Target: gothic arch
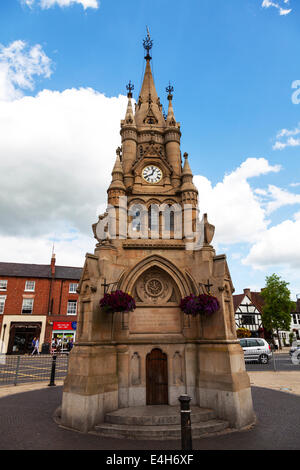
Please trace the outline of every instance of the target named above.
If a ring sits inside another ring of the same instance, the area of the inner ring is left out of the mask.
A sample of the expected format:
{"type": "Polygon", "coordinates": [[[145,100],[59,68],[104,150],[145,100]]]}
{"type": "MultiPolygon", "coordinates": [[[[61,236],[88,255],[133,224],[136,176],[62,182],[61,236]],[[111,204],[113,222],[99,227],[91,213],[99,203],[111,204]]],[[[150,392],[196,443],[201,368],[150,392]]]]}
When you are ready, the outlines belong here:
{"type": "Polygon", "coordinates": [[[151,255],[139,262],[132,268],[128,271],[126,276],[124,276],[120,286],[121,289],[127,292],[131,292],[136,282],[141,275],[152,267],[156,267],[161,269],[167,273],[173,279],[179,290],[181,297],[185,297],[195,290],[196,286],[195,282],[189,275],[189,278],[183,273],[180,270],[176,265],[169,260],[159,255],[151,255]]]}

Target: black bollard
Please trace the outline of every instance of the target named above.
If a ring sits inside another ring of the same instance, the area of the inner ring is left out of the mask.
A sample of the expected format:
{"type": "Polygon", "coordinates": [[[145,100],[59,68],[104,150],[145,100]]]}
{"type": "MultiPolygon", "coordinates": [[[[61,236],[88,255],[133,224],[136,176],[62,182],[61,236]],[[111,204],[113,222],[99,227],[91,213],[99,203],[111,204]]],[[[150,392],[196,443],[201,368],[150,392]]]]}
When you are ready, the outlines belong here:
{"type": "Polygon", "coordinates": [[[192,444],[191,421],[191,415],[190,404],[191,398],[187,395],[181,395],[178,399],[180,403],[181,409],[181,434],[182,450],[192,450],[192,444]]]}
{"type": "Polygon", "coordinates": [[[58,356],[54,355],[53,354],[52,360],[51,375],[50,380],[50,384],[49,382],[48,386],[54,386],[56,385],[54,381],[55,379],[56,362],[56,357],[58,356]]]}

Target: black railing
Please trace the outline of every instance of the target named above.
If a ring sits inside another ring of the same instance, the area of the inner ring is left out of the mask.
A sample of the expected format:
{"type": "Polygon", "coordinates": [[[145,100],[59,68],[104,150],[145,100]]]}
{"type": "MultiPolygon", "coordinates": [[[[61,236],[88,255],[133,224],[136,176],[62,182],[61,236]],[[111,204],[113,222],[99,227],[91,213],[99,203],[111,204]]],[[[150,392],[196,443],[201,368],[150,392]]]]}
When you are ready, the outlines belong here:
{"type": "Polygon", "coordinates": [[[0,355],[0,386],[10,385],[14,385],[46,381],[44,382],[49,382],[49,385],[55,385],[55,380],[64,380],[67,374],[68,362],[68,354],[61,353],[56,355],[42,354],[33,356],[7,355],[0,355]]]}

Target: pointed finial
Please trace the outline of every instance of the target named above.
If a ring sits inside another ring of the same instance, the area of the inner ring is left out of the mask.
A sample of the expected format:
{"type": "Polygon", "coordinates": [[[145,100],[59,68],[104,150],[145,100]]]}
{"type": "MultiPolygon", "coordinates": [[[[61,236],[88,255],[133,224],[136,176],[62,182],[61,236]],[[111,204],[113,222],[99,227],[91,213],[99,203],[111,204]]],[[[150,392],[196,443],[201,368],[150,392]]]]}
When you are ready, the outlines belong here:
{"type": "Polygon", "coordinates": [[[126,84],[126,88],[128,91],[127,96],[128,98],[132,98],[132,92],[134,89],[134,84],[131,83],[131,79],[128,84],[127,86],[126,84]]]}
{"type": "Polygon", "coordinates": [[[151,56],[150,56],[149,52],[152,48],[153,44],[153,41],[150,36],[149,28],[147,27],[146,26],[147,31],[147,35],[143,42],[143,46],[147,53],[147,55],[145,57],[146,60],[151,60],[151,56]]]}
{"type": "Polygon", "coordinates": [[[171,84],[170,81],[168,87],[166,87],[166,91],[168,94],[168,100],[172,100],[173,96],[172,94],[174,90],[174,88],[171,84]]]}
{"type": "Polygon", "coordinates": [[[118,147],[116,150],[116,154],[117,156],[120,160],[121,162],[122,160],[121,151],[122,151],[121,147],[118,147]]]}
{"type": "Polygon", "coordinates": [[[185,151],[184,155],[183,155],[186,160],[188,157],[188,153],[186,152],[185,151]]]}

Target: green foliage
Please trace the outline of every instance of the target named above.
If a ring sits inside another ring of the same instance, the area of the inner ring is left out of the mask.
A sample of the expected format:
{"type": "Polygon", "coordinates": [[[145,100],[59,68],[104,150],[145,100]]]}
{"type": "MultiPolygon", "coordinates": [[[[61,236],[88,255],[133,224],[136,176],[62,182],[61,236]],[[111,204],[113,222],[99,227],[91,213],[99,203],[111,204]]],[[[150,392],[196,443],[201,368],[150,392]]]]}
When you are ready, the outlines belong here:
{"type": "Polygon", "coordinates": [[[262,290],[261,294],[264,300],[262,319],[264,327],[268,330],[272,331],[273,330],[290,330],[291,314],[293,304],[290,299],[290,292],[288,288],[289,283],[286,282],[274,273],[270,276],[266,277],[266,287],[262,290]]]}

